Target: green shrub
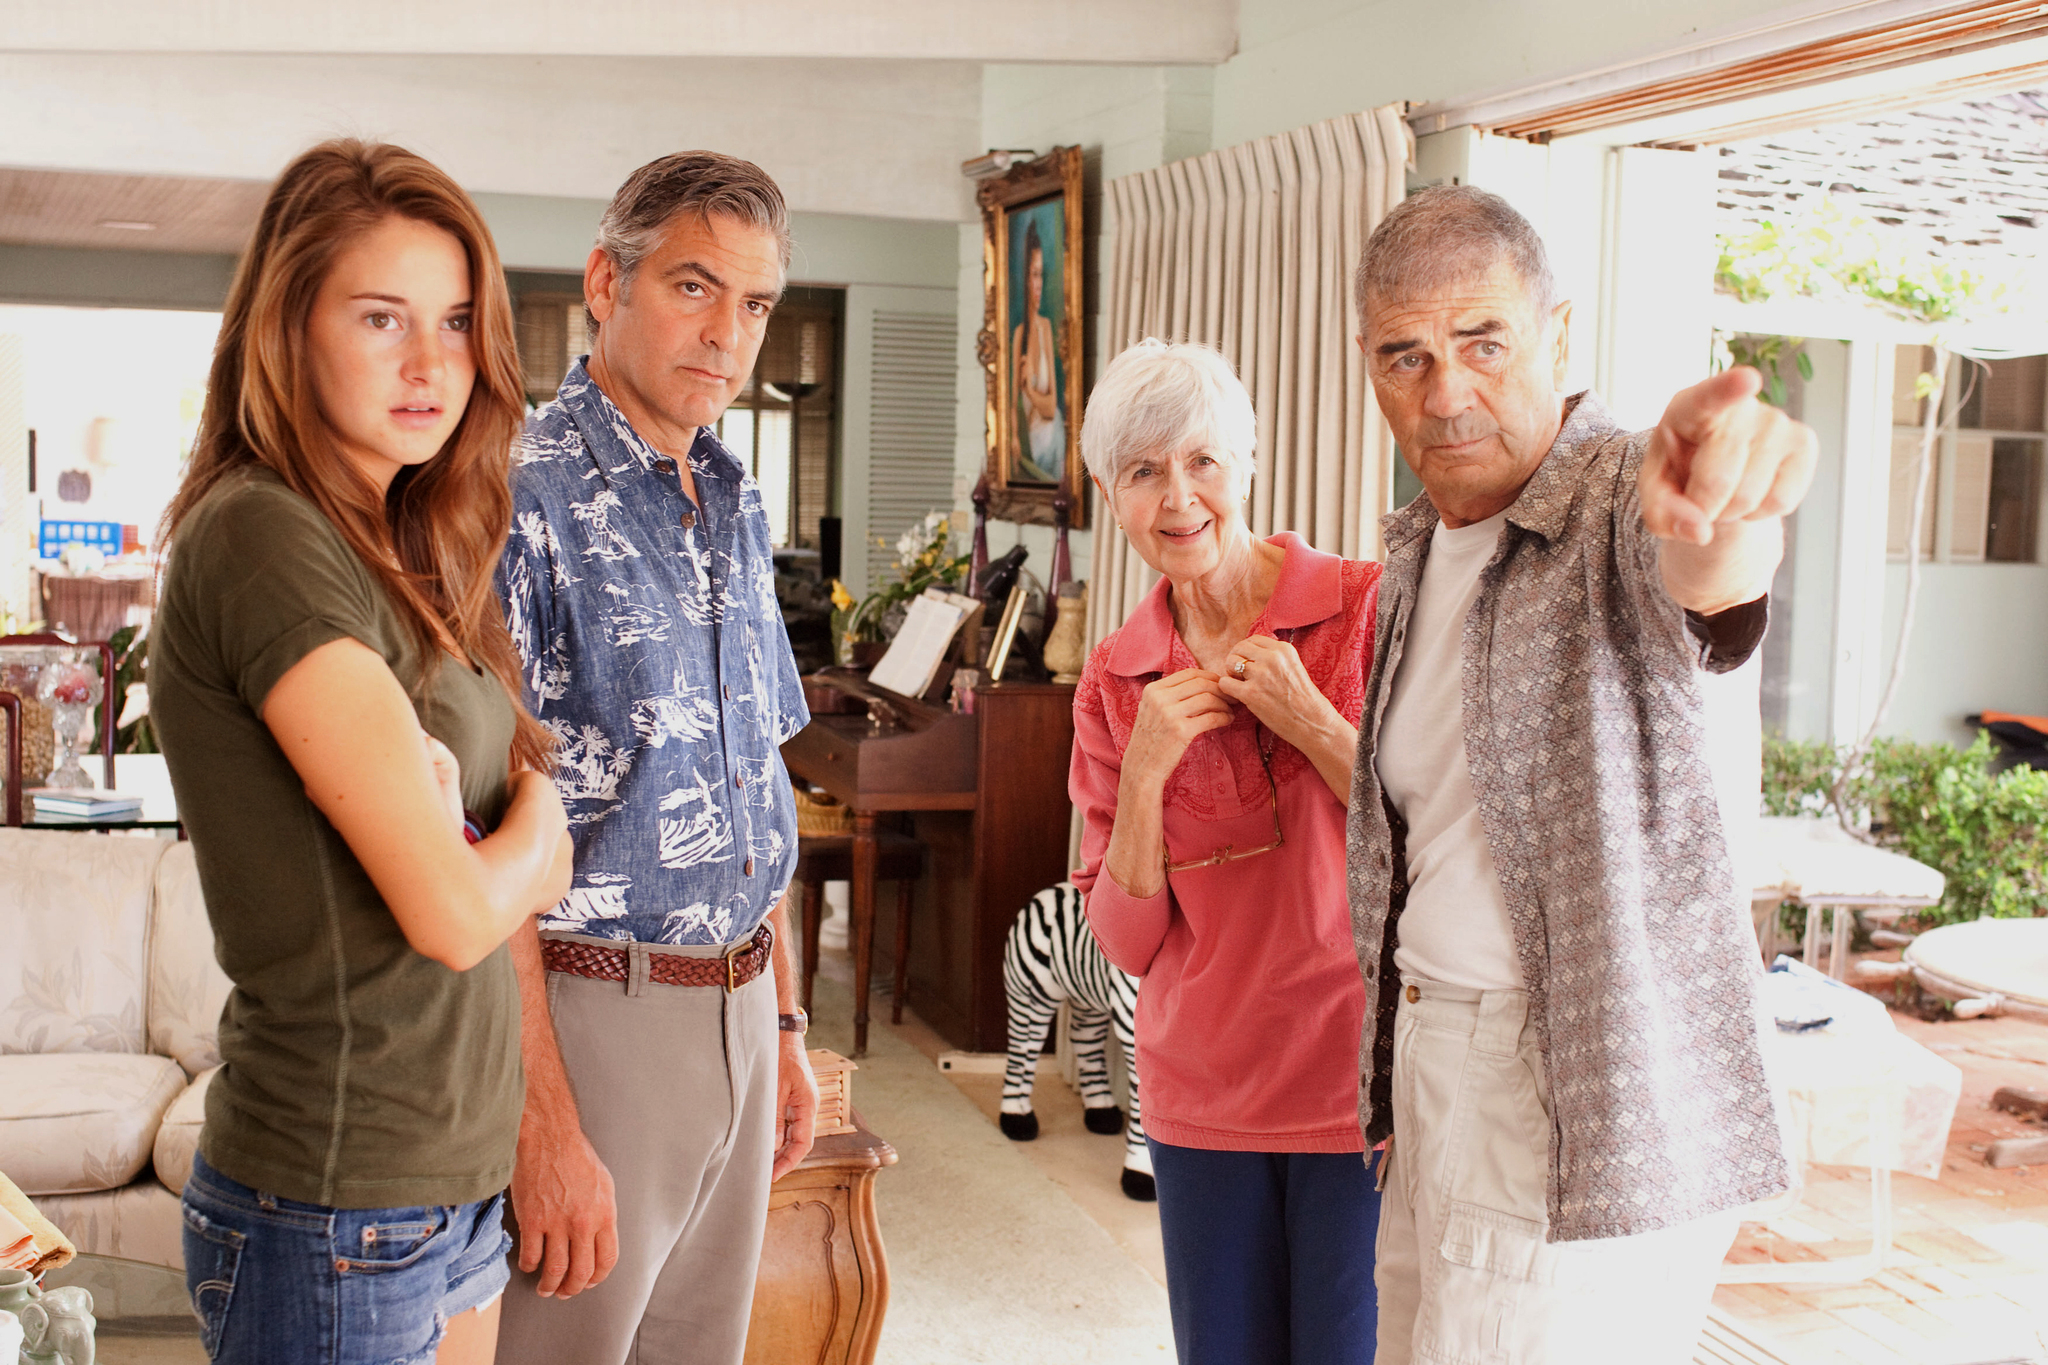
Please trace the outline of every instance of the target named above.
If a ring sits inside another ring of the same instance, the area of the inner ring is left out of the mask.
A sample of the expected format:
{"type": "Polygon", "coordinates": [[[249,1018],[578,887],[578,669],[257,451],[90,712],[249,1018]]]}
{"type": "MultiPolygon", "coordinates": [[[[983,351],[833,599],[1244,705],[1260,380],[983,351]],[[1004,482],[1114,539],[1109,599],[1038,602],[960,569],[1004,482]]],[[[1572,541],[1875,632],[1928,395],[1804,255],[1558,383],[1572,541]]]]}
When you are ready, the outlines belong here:
{"type": "MultiPolygon", "coordinates": [[[[2048,772],[2022,767],[1994,774],[1990,737],[1981,733],[1969,750],[1890,739],[1876,741],[1862,771],[1849,782],[1843,796],[1855,816],[1866,814],[1876,843],[1939,869],[1948,880],[1944,900],[1918,917],[1927,926],[1980,918],[2048,916],[2048,772]]],[[[1847,752],[1826,744],[1765,740],[1763,812],[1768,815],[1830,815],[1829,794],[1847,752]]]]}
{"type": "Polygon", "coordinates": [[[1803,742],[1766,737],[1763,750],[1763,814],[1769,817],[1814,816],[1830,814],[1829,793],[1839,761],[1833,746],[1823,741],[1803,742]]]}

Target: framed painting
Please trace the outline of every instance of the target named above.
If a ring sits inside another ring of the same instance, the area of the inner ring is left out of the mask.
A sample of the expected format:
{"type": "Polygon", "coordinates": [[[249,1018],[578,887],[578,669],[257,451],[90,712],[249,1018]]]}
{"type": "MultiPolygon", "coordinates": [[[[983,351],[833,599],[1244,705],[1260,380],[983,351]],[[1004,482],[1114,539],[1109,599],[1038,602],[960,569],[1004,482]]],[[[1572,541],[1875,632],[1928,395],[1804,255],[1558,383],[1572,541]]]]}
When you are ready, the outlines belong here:
{"type": "Polygon", "coordinates": [[[1082,154],[1078,147],[1062,147],[980,184],[977,195],[982,213],[985,307],[976,353],[986,372],[985,423],[990,516],[1014,522],[1055,524],[1057,502],[1065,505],[1071,527],[1085,525],[1085,472],[1080,453],[1083,376],[1082,154]]]}

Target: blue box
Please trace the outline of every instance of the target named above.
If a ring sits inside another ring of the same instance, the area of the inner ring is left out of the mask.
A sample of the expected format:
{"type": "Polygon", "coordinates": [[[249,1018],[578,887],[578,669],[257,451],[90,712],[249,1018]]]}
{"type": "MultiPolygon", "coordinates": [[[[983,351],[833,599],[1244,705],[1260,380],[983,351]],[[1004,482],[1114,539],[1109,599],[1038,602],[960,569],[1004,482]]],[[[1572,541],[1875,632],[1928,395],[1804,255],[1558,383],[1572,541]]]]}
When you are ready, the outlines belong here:
{"type": "Polygon", "coordinates": [[[79,543],[100,551],[110,558],[118,556],[123,547],[122,524],[117,522],[45,519],[40,522],[39,537],[39,557],[48,560],[60,559],[62,549],[66,544],[79,543]]]}

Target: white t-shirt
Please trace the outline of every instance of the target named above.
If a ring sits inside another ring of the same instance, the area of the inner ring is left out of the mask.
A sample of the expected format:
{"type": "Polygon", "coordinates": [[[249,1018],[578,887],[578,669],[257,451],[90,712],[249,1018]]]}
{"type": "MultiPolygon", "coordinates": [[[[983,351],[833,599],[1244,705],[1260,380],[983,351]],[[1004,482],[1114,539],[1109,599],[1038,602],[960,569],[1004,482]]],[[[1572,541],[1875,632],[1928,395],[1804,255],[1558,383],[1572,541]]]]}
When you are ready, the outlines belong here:
{"type": "Polygon", "coordinates": [[[1480,820],[1462,730],[1462,633],[1479,588],[1479,576],[1496,551],[1507,512],[1461,528],[1436,526],[1380,731],[1376,767],[1385,792],[1408,826],[1405,845],[1410,892],[1399,922],[1395,964],[1401,973],[1478,989],[1522,989],[1523,982],[1506,902],[1480,820]]]}

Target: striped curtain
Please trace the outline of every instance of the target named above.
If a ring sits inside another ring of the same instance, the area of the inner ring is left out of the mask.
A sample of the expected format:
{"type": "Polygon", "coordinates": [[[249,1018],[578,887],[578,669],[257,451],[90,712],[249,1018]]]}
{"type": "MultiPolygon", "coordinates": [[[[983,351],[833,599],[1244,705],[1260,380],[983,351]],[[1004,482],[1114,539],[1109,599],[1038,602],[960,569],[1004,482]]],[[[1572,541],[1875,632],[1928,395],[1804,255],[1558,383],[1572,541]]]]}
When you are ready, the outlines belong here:
{"type": "MultiPolygon", "coordinates": [[[[1214,344],[1232,362],[1251,394],[1258,420],[1256,468],[1249,521],[1258,536],[1293,529],[1316,547],[1354,558],[1379,554],[1377,516],[1384,510],[1393,443],[1369,393],[1350,297],[1350,278],[1371,230],[1403,196],[1414,141],[1397,105],[1327,121],[1108,182],[1108,311],[1101,343],[1105,360],[1145,337],[1214,344]]],[[[1121,624],[1156,579],[1108,515],[1096,516],[1089,610],[1090,645],[1121,624]]]]}

